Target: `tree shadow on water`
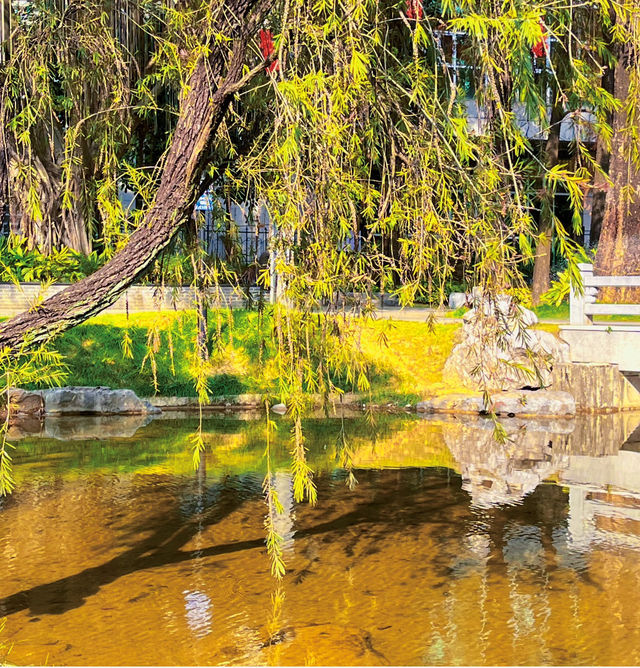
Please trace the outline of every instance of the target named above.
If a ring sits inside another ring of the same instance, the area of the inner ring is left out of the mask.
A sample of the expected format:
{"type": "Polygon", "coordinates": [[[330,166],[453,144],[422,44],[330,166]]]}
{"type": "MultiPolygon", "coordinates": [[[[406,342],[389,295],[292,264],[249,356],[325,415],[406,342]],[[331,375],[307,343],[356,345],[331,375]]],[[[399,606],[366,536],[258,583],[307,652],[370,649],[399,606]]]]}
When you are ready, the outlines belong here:
{"type": "MultiPolygon", "coordinates": [[[[27,609],[33,615],[60,614],[83,605],[88,598],[98,593],[101,588],[135,572],[188,562],[196,558],[208,558],[250,550],[266,548],[264,536],[187,551],[180,549],[205,527],[216,525],[245,504],[246,498],[223,488],[214,505],[185,522],[179,518],[179,512],[159,520],[151,535],[108,561],[54,581],[19,591],[0,600],[0,617],[12,615],[27,609]]],[[[376,525],[391,533],[409,524],[418,525],[424,523],[448,524],[448,510],[460,502],[456,497],[440,498],[438,504],[431,498],[407,506],[405,498],[401,513],[403,521],[398,523],[398,491],[379,488],[376,500],[364,499],[351,505],[353,509],[323,522],[311,524],[296,531],[296,539],[333,532],[341,534],[359,525],[376,525]],[[387,505],[380,497],[386,497],[387,505]]]]}

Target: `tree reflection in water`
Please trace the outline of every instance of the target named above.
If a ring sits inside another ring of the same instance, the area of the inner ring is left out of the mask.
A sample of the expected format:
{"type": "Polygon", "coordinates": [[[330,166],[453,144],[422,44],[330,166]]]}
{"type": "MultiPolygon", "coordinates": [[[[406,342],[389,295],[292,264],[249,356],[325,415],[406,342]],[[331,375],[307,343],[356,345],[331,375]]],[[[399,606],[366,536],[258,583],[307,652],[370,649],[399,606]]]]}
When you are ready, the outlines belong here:
{"type": "Polygon", "coordinates": [[[380,664],[385,663],[637,663],[640,659],[640,574],[640,454],[635,433],[639,417],[617,415],[562,421],[503,421],[509,440],[501,445],[492,440],[492,424],[483,418],[380,417],[373,431],[362,418],[344,420],[359,484],[351,491],[338,464],[339,421],[310,419],[306,425],[310,461],[317,474],[320,501],[317,507],[293,504],[285,441],[274,445],[273,483],[286,511],[276,518],[286,551],[287,572],[277,593],[264,555],[261,424],[228,418],[205,420],[208,450],[195,474],[183,441],[193,424],[161,420],[142,427],[132,436],[99,441],[81,439],[81,424],[74,427],[74,440],[24,439],[15,454],[19,490],[0,511],[0,615],[8,615],[6,636],[15,644],[11,659],[18,663],[114,663],[380,664]]]}

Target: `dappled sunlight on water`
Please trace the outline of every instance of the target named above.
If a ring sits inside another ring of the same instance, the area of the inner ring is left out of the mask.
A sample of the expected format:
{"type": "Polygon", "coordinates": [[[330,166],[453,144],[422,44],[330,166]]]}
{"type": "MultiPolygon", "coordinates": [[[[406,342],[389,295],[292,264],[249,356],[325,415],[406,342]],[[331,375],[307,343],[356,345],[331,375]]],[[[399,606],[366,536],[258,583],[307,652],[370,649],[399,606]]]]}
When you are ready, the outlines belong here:
{"type": "Polygon", "coordinates": [[[116,437],[118,427],[110,426],[111,440],[96,441],[96,424],[85,441],[76,424],[72,441],[62,425],[50,425],[45,437],[18,440],[15,457],[18,491],[0,504],[0,615],[8,619],[1,639],[12,643],[8,662],[84,665],[209,664],[321,665],[416,664],[640,664],[640,458],[636,415],[565,421],[505,421],[509,441],[496,444],[490,421],[381,416],[375,426],[357,417],[344,421],[359,485],[349,491],[345,471],[338,468],[337,435],[342,425],[339,419],[306,421],[310,461],[317,472],[318,506],[293,504],[292,480],[286,468],[286,423],[280,421],[282,446],[274,448],[275,485],[284,508],[276,526],[283,538],[287,573],[280,586],[271,578],[264,546],[263,460],[262,421],[215,417],[204,421],[208,451],[197,473],[190,468],[187,438],[195,421],[158,420],[116,437]]]}

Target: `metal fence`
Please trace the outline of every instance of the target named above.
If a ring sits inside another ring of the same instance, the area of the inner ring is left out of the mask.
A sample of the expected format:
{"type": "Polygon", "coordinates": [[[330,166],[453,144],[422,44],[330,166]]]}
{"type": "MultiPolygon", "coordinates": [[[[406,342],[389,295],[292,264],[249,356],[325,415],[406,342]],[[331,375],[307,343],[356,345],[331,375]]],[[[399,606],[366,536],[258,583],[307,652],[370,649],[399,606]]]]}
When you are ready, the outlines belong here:
{"type": "MultiPolygon", "coordinates": [[[[213,200],[207,208],[197,209],[199,237],[207,255],[229,261],[235,261],[247,266],[258,262],[264,264],[269,245],[269,230],[270,220],[265,205],[254,205],[232,202],[228,211],[224,210],[220,201],[213,200]]],[[[200,206],[207,205],[201,202],[200,206]]]]}

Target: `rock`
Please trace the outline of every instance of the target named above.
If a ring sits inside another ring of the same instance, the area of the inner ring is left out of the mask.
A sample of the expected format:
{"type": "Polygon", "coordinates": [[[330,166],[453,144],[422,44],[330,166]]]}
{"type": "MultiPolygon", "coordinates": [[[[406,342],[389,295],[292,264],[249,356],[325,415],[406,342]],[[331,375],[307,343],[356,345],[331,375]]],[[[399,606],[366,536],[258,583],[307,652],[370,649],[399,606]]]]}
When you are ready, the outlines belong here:
{"type": "MultiPolygon", "coordinates": [[[[254,407],[258,408],[262,406],[262,399],[260,394],[248,394],[216,396],[211,397],[203,407],[208,408],[237,407],[254,407]]],[[[197,397],[168,397],[157,396],[148,398],[148,402],[153,406],[165,410],[172,410],[189,409],[198,410],[200,405],[197,397]]]]}
{"type": "Polygon", "coordinates": [[[64,387],[50,389],[42,391],[46,415],[69,414],[99,414],[106,415],[129,414],[144,414],[158,411],[147,402],[142,401],[132,390],[126,389],[113,390],[106,387],[64,387]]]}
{"type": "Polygon", "coordinates": [[[7,392],[10,405],[10,411],[11,415],[41,415],[44,410],[44,405],[42,396],[37,392],[30,392],[20,388],[9,388],[7,392]]]}
{"type": "Polygon", "coordinates": [[[576,404],[572,395],[567,392],[546,390],[533,391],[529,390],[520,390],[491,395],[493,412],[499,415],[524,415],[547,416],[563,416],[576,415],[576,404]]]}
{"type": "Polygon", "coordinates": [[[569,361],[569,346],[549,332],[531,329],[538,321],[535,313],[514,303],[509,295],[501,295],[492,301],[476,301],[476,306],[463,316],[462,341],[455,346],[445,364],[443,374],[448,381],[469,389],[485,388],[490,391],[545,387],[551,385],[551,371],[554,364],[569,361]]]}
{"type": "Polygon", "coordinates": [[[142,400],[142,402],[146,408],[146,414],[155,415],[161,414],[162,411],[160,407],[155,406],[154,404],[147,400],[142,400]]]}
{"type": "Polygon", "coordinates": [[[567,392],[544,390],[518,390],[520,391],[501,392],[490,395],[490,405],[485,406],[482,394],[448,394],[417,403],[417,412],[434,413],[448,413],[475,414],[492,411],[498,415],[570,416],[576,414],[576,404],[574,398],[567,392]]]}
{"type": "Polygon", "coordinates": [[[287,409],[286,405],[282,403],[278,403],[271,407],[271,410],[275,413],[282,415],[286,414],[287,410],[287,409]]]}
{"type": "Polygon", "coordinates": [[[419,402],[416,407],[418,412],[433,413],[465,413],[476,414],[484,411],[484,405],[482,395],[458,394],[449,394],[431,399],[419,402]]]}
{"type": "Polygon", "coordinates": [[[115,415],[128,414],[156,414],[162,411],[147,401],[141,400],[132,390],[126,389],[113,390],[106,387],[64,387],[44,390],[28,391],[15,389],[11,391],[9,395],[11,403],[18,406],[16,414],[38,413],[48,415],[81,414],[115,415]]]}
{"type": "Polygon", "coordinates": [[[468,298],[465,293],[453,292],[449,294],[448,304],[450,309],[455,310],[467,304],[468,298]]]}
{"type": "MultiPolygon", "coordinates": [[[[474,287],[471,294],[471,300],[474,313],[478,308],[487,316],[498,316],[509,321],[520,319],[524,324],[529,325],[536,324],[539,320],[534,312],[514,302],[512,296],[505,294],[497,295],[492,299],[489,297],[483,298],[483,292],[480,288],[474,287]]],[[[473,316],[467,313],[467,320],[473,316]]]]}

